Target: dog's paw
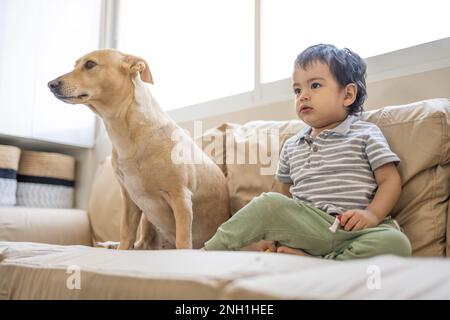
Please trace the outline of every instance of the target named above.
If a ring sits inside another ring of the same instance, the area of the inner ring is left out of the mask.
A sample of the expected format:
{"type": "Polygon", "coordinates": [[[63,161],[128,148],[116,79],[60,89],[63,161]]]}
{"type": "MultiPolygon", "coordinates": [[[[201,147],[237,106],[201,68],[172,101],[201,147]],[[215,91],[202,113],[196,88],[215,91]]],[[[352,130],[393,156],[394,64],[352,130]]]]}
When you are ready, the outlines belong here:
{"type": "Polygon", "coordinates": [[[120,243],[116,248],[118,250],[131,250],[135,249],[133,244],[129,245],[130,244],[124,244],[120,243]]]}
{"type": "Polygon", "coordinates": [[[116,249],[118,248],[120,243],[118,242],[111,241],[107,241],[105,242],[97,242],[95,243],[95,247],[99,247],[109,249],[116,249]]]}
{"type": "Polygon", "coordinates": [[[161,249],[176,249],[175,245],[172,243],[166,240],[163,240],[161,245],[161,249]]]}
{"type": "Polygon", "coordinates": [[[193,242],[183,241],[176,241],[176,249],[191,249],[193,248],[192,243],[193,242]]]}
{"type": "Polygon", "coordinates": [[[136,242],[134,246],[134,249],[139,250],[151,250],[158,249],[158,247],[154,244],[148,241],[144,241],[140,240],[136,242]]]}

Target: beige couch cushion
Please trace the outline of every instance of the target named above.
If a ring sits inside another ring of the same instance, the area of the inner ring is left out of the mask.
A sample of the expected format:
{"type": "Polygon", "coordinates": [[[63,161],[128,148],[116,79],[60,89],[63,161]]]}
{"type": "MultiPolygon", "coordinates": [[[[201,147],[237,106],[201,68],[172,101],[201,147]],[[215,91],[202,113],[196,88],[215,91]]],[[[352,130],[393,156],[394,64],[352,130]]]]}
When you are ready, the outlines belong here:
{"type": "MultiPolygon", "coordinates": [[[[423,256],[445,256],[446,240],[446,227],[450,181],[449,129],[450,121],[450,99],[434,99],[400,106],[387,107],[362,114],[366,120],[377,124],[385,135],[393,151],[397,153],[402,161],[399,168],[403,183],[403,189],[401,197],[393,212],[412,243],[414,255],[423,256]]],[[[242,165],[228,162],[230,158],[226,154],[227,164],[227,177],[231,195],[231,206],[234,212],[243,206],[255,196],[267,191],[276,191],[277,184],[273,175],[261,175],[262,163],[242,165]]],[[[251,122],[242,126],[228,125],[227,128],[237,128],[230,137],[235,141],[234,153],[242,159],[248,151],[241,145],[247,145],[247,150],[268,149],[261,142],[252,140],[255,130],[266,130],[271,127],[280,129],[280,144],[297,132],[305,125],[300,121],[288,122],[251,122]]],[[[230,146],[229,137],[226,145],[230,146]]],[[[273,161],[279,161],[277,156],[273,161]]]]}
{"type": "Polygon", "coordinates": [[[119,241],[120,237],[120,228],[121,212],[123,204],[120,191],[120,187],[112,168],[110,156],[98,167],[91,190],[91,195],[89,200],[88,211],[92,229],[94,242],[119,241]]]}
{"type": "Polygon", "coordinates": [[[450,261],[442,259],[407,258],[387,256],[351,261],[344,263],[330,260],[271,253],[185,250],[167,250],[149,251],[133,250],[121,251],[79,246],[63,246],[28,243],[0,242],[0,299],[244,299],[431,299],[450,299],[450,261]]]}
{"type": "Polygon", "coordinates": [[[447,214],[447,230],[446,235],[447,239],[446,254],[447,257],[450,257],[450,200],[448,201],[447,202],[448,211],[447,214]]]}
{"type": "Polygon", "coordinates": [[[67,246],[45,245],[34,243],[0,242],[0,300],[7,299],[219,299],[225,285],[235,279],[262,274],[286,273],[288,271],[299,270],[306,266],[313,266],[336,262],[317,259],[302,259],[289,255],[248,252],[209,252],[197,250],[114,250],[81,246],[67,246]],[[79,272],[79,288],[68,289],[67,284],[75,285],[76,271],[79,272]]]}
{"type": "Polygon", "coordinates": [[[23,241],[47,243],[66,245],[71,244],[87,245],[88,246],[92,245],[91,233],[88,216],[84,210],[70,209],[37,208],[21,207],[0,207],[0,241],[23,241]]]}
{"type": "Polygon", "coordinates": [[[279,183],[274,177],[277,166],[279,154],[282,146],[286,140],[295,134],[305,126],[303,122],[292,120],[294,121],[255,121],[249,122],[243,125],[230,124],[226,124],[226,169],[228,185],[230,193],[230,199],[231,209],[233,214],[245,205],[254,197],[265,191],[276,190],[279,183]]]}
{"type": "Polygon", "coordinates": [[[225,137],[226,137],[225,133],[229,125],[225,123],[215,128],[212,128],[206,131],[199,137],[195,137],[195,141],[202,149],[219,167],[226,176],[225,153],[225,146],[226,142],[225,137]]]}
{"type": "Polygon", "coordinates": [[[363,259],[331,264],[325,263],[318,265],[305,265],[299,270],[269,275],[260,275],[247,278],[237,279],[227,287],[223,298],[228,299],[333,299],[377,299],[396,300],[429,299],[445,300],[450,298],[450,263],[449,259],[433,258],[407,258],[385,255],[367,259],[363,259]]]}
{"type": "Polygon", "coordinates": [[[380,127],[389,142],[392,149],[402,160],[399,169],[402,179],[403,188],[401,197],[392,212],[411,241],[414,255],[429,256],[446,255],[446,227],[450,186],[450,139],[449,135],[450,121],[450,99],[435,99],[402,106],[388,107],[365,114],[367,121],[375,123],[380,127]]]}

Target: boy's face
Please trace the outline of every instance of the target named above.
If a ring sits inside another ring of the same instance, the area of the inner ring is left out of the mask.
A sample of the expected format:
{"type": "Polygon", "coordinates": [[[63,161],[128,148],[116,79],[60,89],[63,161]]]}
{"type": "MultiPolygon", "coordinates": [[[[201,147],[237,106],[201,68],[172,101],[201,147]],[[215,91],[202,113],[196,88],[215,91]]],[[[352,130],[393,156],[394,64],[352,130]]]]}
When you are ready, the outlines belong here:
{"type": "Polygon", "coordinates": [[[348,100],[348,88],[342,88],[332,75],[327,64],[318,61],[314,61],[305,69],[298,67],[294,67],[293,78],[293,87],[295,95],[295,100],[296,112],[299,118],[313,128],[322,130],[334,128],[346,118],[348,113],[347,106],[351,105],[352,101],[348,100]]]}

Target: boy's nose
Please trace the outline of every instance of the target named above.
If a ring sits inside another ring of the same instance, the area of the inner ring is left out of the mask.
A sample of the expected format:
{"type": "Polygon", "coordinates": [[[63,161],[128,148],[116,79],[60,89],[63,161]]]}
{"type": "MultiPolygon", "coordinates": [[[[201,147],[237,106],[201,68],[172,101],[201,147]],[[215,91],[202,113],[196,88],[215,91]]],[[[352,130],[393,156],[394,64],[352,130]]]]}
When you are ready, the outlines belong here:
{"type": "Polygon", "coordinates": [[[305,91],[307,90],[303,91],[302,92],[300,96],[300,101],[310,100],[309,99],[309,94],[305,91]]]}

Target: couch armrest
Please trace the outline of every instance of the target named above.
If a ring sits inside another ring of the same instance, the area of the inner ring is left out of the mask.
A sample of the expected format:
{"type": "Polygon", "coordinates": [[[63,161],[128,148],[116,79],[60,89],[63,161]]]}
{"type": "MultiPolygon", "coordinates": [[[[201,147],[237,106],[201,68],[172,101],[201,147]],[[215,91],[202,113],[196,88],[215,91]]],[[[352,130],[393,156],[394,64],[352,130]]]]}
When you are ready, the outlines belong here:
{"type": "Polygon", "coordinates": [[[27,207],[0,207],[0,241],[32,242],[36,242],[67,245],[83,245],[92,246],[92,239],[90,225],[88,216],[85,211],[76,209],[31,208],[27,207]]]}

